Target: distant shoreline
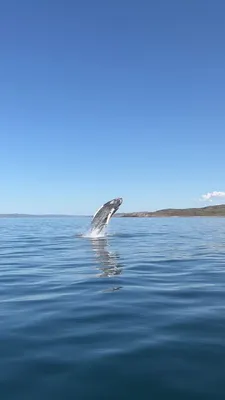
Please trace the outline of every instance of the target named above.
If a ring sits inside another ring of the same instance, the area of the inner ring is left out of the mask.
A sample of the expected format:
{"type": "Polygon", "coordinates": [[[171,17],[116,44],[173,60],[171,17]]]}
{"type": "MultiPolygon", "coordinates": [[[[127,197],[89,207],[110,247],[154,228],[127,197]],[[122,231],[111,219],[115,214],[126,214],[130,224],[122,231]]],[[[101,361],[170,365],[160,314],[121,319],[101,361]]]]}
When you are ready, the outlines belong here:
{"type": "Polygon", "coordinates": [[[83,217],[91,217],[88,215],[79,215],[55,214],[19,214],[14,213],[10,214],[0,214],[0,218],[66,218],[83,217]]]}
{"type": "MultiPolygon", "coordinates": [[[[116,213],[113,217],[124,218],[148,218],[171,217],[225,217],[225,204],[220,205],[210,206],[199,208],[172,209],[165,209],[152,212],[145,211],[141,212],[123,213],[116,213]]],[[[10,214],[0,214],[0,218],[62,218],[83,217],[91,217],[91,215],[78,215],[56,214],[25,214],[14,213],[10,214]]]]}
{"type": "Polygon", "coordinates": [[[221,205],[209,206],[206,207],[198,208],[174,209],[166,209],[160,210],[153,212],[141,212],[125,213],[117,214],[117,216],[123,218],[121,217],[146,218],[173,217],[225,217],[225,204],[221,205]]]}

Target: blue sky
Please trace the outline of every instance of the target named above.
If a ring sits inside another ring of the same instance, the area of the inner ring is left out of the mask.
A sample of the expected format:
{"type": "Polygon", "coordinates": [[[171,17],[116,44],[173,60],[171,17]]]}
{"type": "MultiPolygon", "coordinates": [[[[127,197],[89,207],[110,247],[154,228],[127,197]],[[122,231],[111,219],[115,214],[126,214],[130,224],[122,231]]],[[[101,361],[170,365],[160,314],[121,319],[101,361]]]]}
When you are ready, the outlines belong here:
{"type": "Polygon", "coordinates": [[[102,203],[115,197],[124,197],[123,211],[150,210],[167,207],[186,207],[202,205],[198,200],[205,193],[225,190],[225,57],[224,48],[225,26],[224,22],[225,4],[223,0],[208,1],[202,0],[154,0],[116,0],[112,1],[98,0],[35,0],[8,1],[2,0],[0,6],[1,63],[0,118],[0,212],[63,213],[92,214],[102,203]]]}

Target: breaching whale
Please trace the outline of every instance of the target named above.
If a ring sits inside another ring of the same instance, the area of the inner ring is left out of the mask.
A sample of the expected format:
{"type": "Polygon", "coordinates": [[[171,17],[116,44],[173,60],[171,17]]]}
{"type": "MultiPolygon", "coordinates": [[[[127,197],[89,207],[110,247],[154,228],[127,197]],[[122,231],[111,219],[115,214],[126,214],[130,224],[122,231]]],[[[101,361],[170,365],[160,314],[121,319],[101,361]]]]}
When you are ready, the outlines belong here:
{"type": "Polygon", "coordinates": [[[111,218],[119,208],[124,200],[121,198],[116,198],[104,204],[98,209],[94,215],[91,223],[91,227],[89,233],[97,235],[99,235],[108,224],[111,218]]]}

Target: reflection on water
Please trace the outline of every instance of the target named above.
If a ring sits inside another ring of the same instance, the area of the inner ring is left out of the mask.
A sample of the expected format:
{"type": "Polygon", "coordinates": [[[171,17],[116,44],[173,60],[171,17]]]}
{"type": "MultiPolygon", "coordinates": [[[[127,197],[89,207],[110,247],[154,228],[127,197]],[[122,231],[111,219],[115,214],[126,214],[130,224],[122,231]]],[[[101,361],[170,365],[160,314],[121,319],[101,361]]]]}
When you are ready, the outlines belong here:
{"type": "Polygon", "coordinates": [[[130,400],[139,398],[154,400],[225,400],[224,370],[225,350],[224,332],[225,320],[225,218],[140,218],[115,219],[111,234],[102,239],[92,240],[84,235],[79,235],[87,221],[86,217],[49,218],[0,218],[0,400],[61,400],[65,399],[82,400],[130,400]]]}
{"type": "Polygon", "coordinates": [[[112,287],[104,290],[103,292],[106,292],[104,293],[108,292],[112,292],[120,290],[122,287],[123,286],[119,286],[117,287],[112,287]]]}
{"type": "MultiPolygon", "coordinates": [[[[96,276],[101,277],[111,277],[122,274],[122,266],[119,262],[119,255],[115,252],[109,250],[109,247],[108,242],[106,238],[92,238],[91,241],[92,247],[97,259],[99,264],[98,268],[101,272],[96,276]]],[[[121,288],[119,287],[114,287],[109,291],[114,290],[112,291],[118,290],[121,288]]]]}

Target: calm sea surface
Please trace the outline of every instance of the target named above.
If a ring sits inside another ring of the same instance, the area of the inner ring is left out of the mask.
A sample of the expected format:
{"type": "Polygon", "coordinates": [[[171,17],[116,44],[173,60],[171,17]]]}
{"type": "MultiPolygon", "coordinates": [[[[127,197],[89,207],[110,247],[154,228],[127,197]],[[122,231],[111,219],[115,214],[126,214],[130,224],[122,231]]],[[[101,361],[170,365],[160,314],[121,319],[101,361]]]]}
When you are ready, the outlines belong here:
{"type": "Polygon", "coordinates": [[[121,219],[115,217],[110,223],[107,238],[96,240],[79,237],[89,226],[89,218],[21,218],[15,219],[0,219],[0,400],[6,400],[123,399],[225,399],[225,219],[215,218],[121,219]]]}

